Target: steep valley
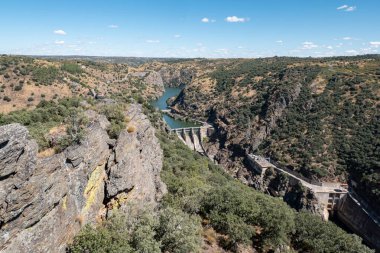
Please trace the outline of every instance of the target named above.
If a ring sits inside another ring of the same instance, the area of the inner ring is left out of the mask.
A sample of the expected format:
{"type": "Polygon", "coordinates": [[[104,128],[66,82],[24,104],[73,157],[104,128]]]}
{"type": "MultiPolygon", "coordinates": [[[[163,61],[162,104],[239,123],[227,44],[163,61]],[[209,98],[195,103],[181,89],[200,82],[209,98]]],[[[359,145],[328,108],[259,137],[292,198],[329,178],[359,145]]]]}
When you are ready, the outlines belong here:
{"type": "Polygon", "coordinates": [[[380,210],[380,196],[378,192],[380,169],[378,165],[379,151],[378,147],[379,143],[378,133],[379,129],[379,77],[380,59],[376,56],[361,57],[316,59],[270,58],[236,62],[231,65],[223,66],[211,73],[198,76],[190,83],[173,103],[173,107],[182,115],[208,121],[215,126],[216,131],[208,144],[208,152],[213,154],[217,162],[233,174],[252,186],[256,184],[255,177],[246,167],[245,157],[249,153],[257,153],[269,157],[282,166],[295,171],[308,178],[321,181],[347,183],[354,185],[358,192],[377,209],[380,210]]]}
{"type": "Polygon", "coordinates": [[[85,252],[97,248],[98,252],[113,250],[117,252],[371,252],[356,235],[348,234],[331,222],[324,222],[309,211],[319,214],[319,206],[313,193],[299,186],[290,186],[281,174],[265,174],[263,179],[248,166],[247,154],[256,154],[267,157],[280,166],[296,173],[308,180],[349,185],[375,212],[380,209],[380,160],[379,140],[380,58],[376,54],[358,57],[314,58],[277,57],[258,59],[182,59],[65,58],[0,56],[0,199],[0,252],[13,252],[85,252]],[[190,150],[174,136],[166,134],[161,112],[153,108],[150,101],[161,96],[165,86],[176,87],[183,85],[184,89],[177,97],[169,99],[171,113],[178,118],[204,121],[213,126],[212,134],[200,141],[212,161],[190,150]],[[274,198],[252,188],[272,194],[274,198]],[[295,210],[278,197],[284,198],[295,210]]]}

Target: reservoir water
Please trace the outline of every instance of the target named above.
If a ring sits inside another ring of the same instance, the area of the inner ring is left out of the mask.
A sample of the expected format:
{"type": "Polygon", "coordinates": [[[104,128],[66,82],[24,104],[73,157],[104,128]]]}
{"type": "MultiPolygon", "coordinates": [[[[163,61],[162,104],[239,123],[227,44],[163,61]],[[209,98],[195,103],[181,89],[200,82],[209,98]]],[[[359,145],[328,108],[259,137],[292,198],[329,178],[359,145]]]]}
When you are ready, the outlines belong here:
{"type": "MultiPolygon", "coordinates": [[[[160,110],[163,110],[168,108],[168,107],[166,102],[169,98],[178,96],[183,88],[184,87],[165,87],[165,91],[164,91],[163,95],[156,100],[152,101],[152,105],[156,108],[160,110]]],[[[178,119],[174,119],[174,118],[164,113],[163,117],[164,121],[173,129],[177,128],[194,127],[199,126],[201,125],[194,122],[191,122],[178,119]]]]}

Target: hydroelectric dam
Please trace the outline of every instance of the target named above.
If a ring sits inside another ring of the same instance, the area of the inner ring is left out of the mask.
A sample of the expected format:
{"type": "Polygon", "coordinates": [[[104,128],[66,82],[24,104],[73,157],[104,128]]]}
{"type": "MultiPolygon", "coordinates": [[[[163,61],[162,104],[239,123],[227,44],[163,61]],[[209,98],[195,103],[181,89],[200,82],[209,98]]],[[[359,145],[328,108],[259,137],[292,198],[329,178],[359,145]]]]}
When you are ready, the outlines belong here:
{"type": "Polygon", "coordinates": [[[196,127],[176,128],[171,129],[173,128],[168,127],[169,129],[169,133],[172,134],[176,134],[180,140],[192,150],[193,150],[203,155],[207,155],[204,149],[201,141],[209,135],[213,128],[212,126],[204,122],[203,126],[196,127]]]}

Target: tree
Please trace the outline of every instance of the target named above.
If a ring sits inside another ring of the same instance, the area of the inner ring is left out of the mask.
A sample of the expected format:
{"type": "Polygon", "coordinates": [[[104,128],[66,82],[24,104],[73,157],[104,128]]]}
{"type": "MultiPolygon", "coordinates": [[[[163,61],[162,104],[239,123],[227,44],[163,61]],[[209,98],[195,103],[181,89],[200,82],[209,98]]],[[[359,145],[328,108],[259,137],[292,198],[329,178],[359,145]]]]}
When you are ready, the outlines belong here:
{"type": "Polygon", "coordinates": [[[198,252],[200,248],[202,242],[201,237],[201,226],[199,217],[189,215],[179,210],[171,208],[165,208],[160,213],[160,224],[158,230],[158,235],[160,239],[162,244],[161,248],[163,252],[179,253],[198,252]]]}

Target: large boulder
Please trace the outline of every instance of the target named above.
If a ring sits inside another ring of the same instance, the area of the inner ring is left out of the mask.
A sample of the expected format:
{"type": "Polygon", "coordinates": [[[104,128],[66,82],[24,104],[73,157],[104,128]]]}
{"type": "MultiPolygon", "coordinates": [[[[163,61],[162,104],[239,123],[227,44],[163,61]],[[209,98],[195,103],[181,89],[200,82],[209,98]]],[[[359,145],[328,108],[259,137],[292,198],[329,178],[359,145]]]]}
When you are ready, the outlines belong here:
{"type": "Polygon", "coordinates": [[[37,159],[37,146],[35,141],[30,140],[27,129],[17,124],[0,127],[0,139],[8,144],[0,150],[0,160],[2,171],[6,172],[7,176],[1,178],[0,185],[1,211],[0,221],[1,225],[0,236],[0,243],[2,252],[64,252],[67,243],[78,232],[83,224],[95,221],[103,207],[104,192],[105,166],[111,151],[107,143],[108,137],[106,130],[101,127],[98,120],[90,124],[87,130],[88,134],[80,144],[71,146],[63,152],[44,159],[37,159]]]}
{"type": "Polygon", "coordinates": [[[19,124],[0,126],[0,252],[65,252],[66,246],[85,224],[98,222],[105,218],[109,209],[116,208],[111,203],[120,196],[120,192],[133,192],[127,200],[134,200],[143,205],[147,203],[155,204],[165,190],[165,186],[160,179],[160,173],[162,166],[162,151],[154,134],[154,129],[139,106],[131,106],[127,113],[136,127],[137,131],[123,131],[115,147],[115,140],[111,140],[108,135],[106,129],[109,125],[108,119],[92,111],[85,112],[90,122],[86,130],[86,134],[81,143],[70,146],[61,153],[45,158],[37,158],[37,145],[35,141],[30,139],[27,129],[19,124]]]}

